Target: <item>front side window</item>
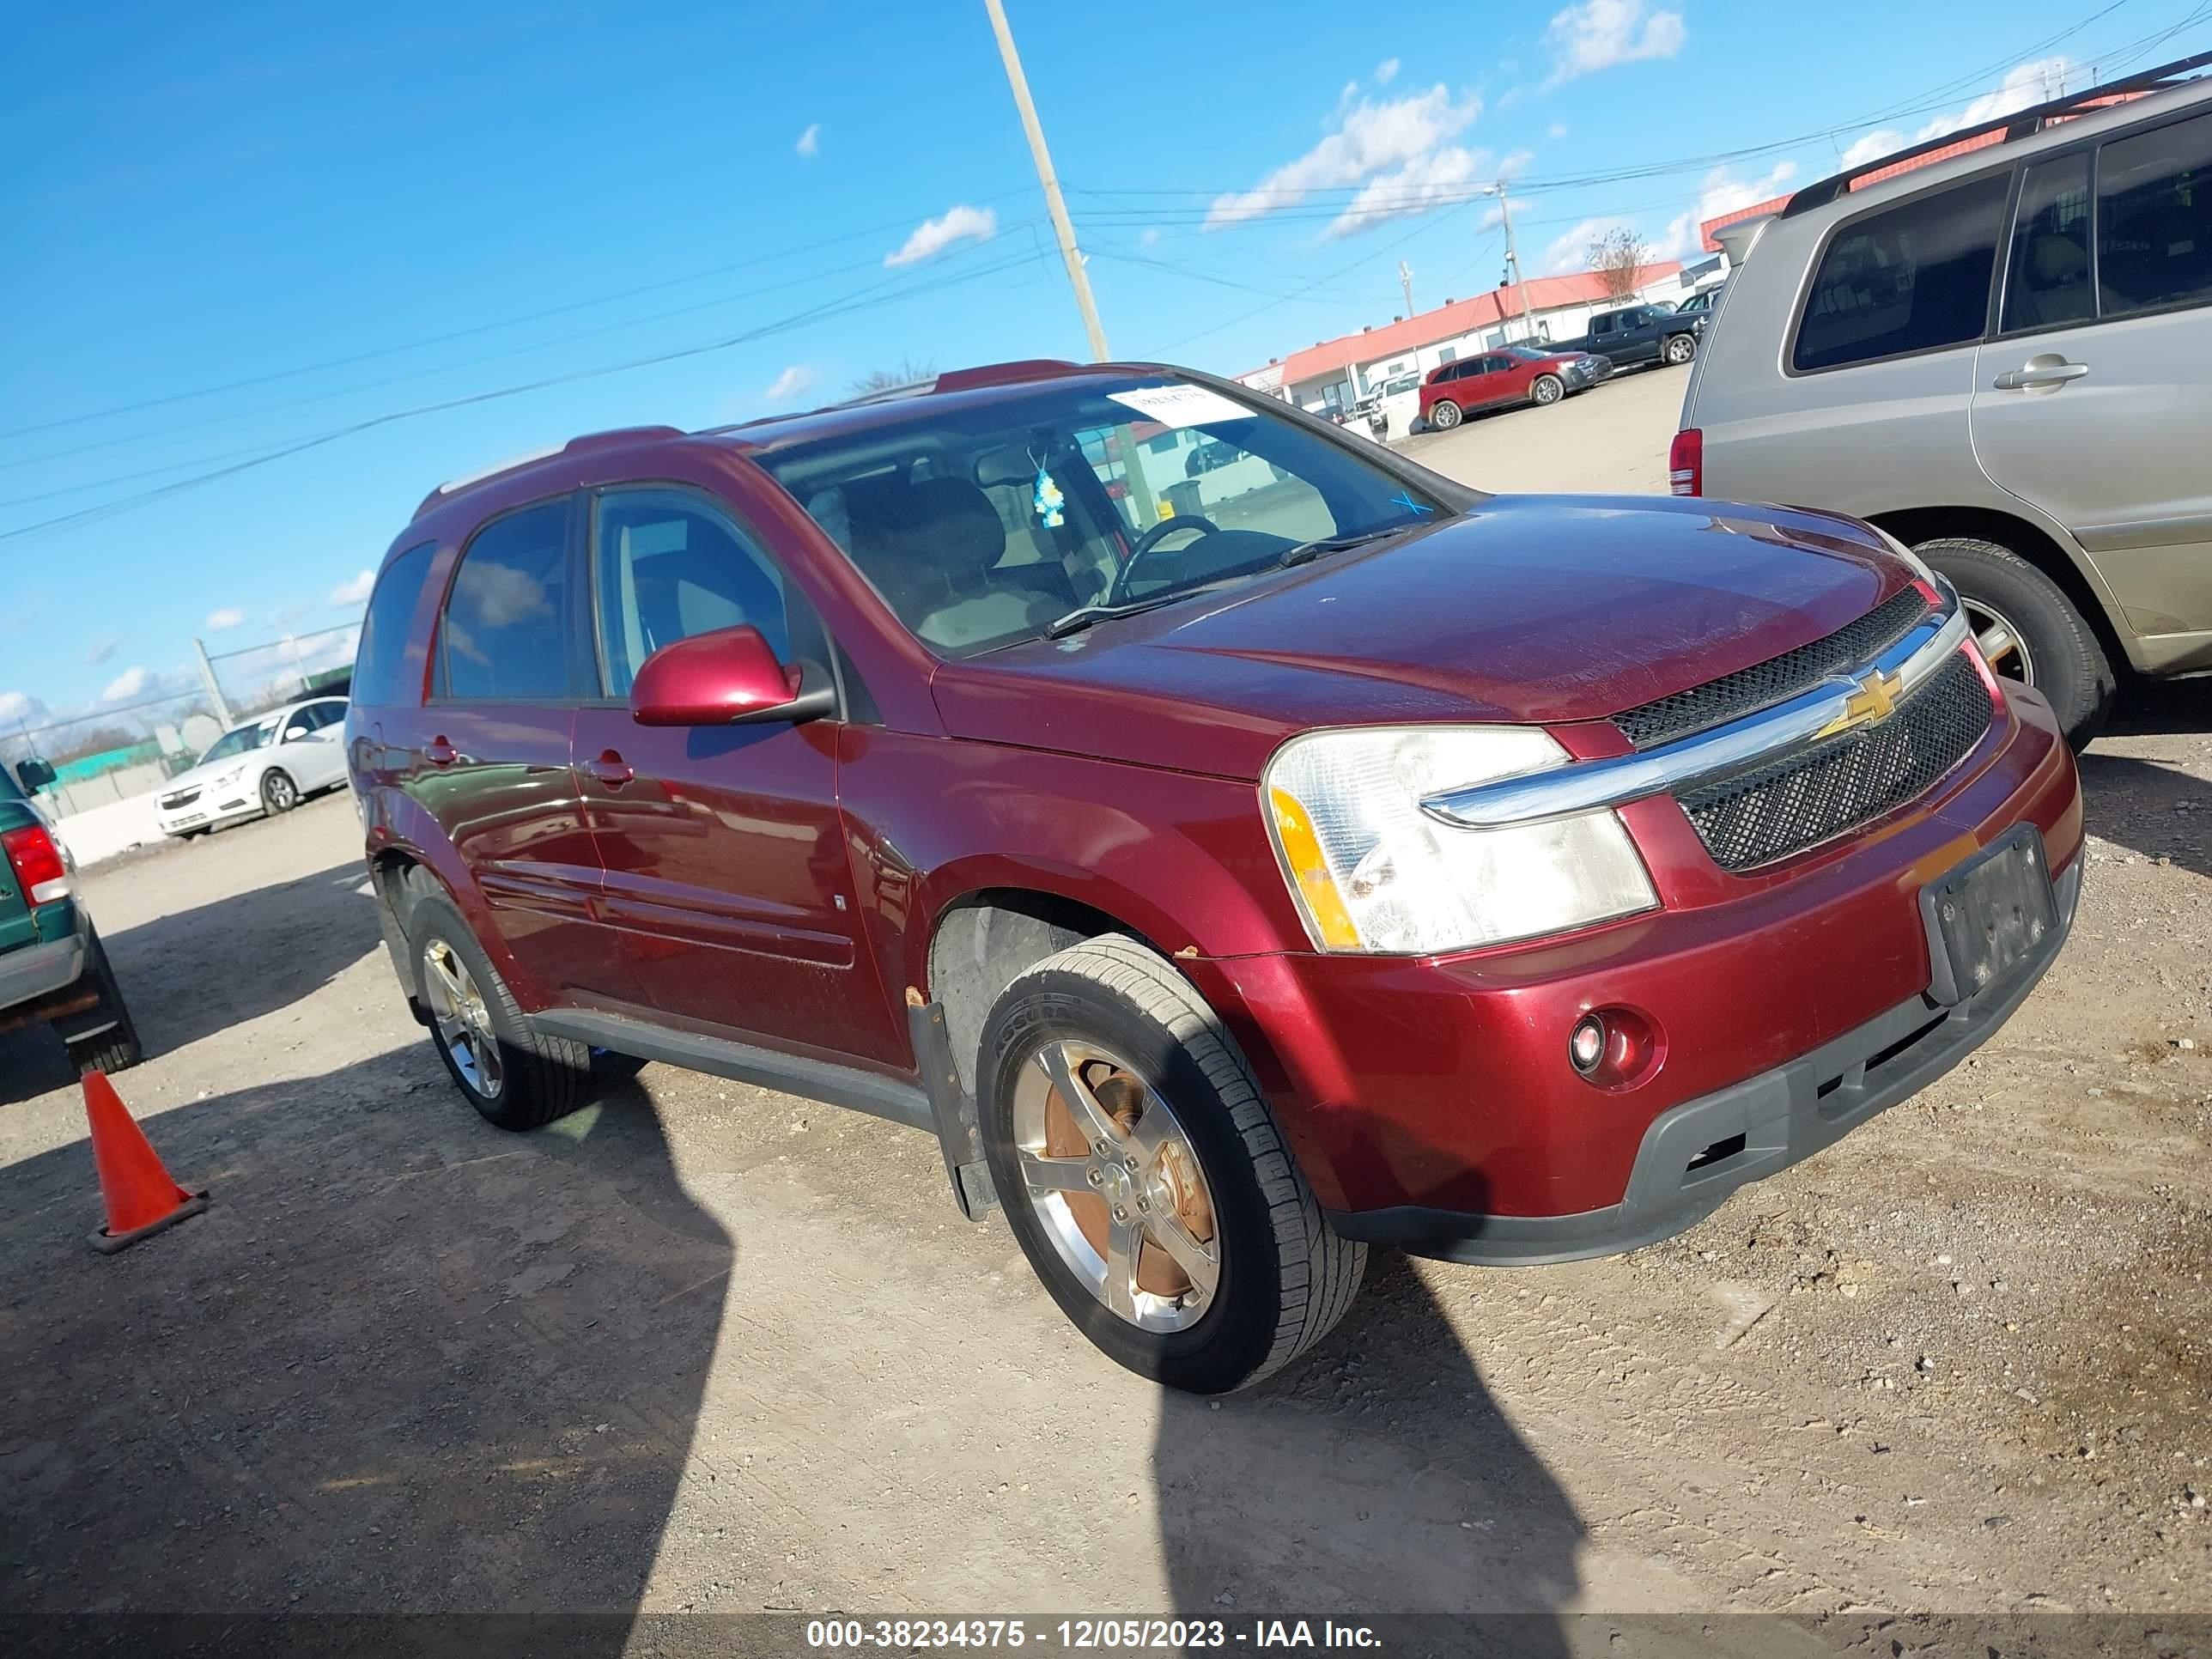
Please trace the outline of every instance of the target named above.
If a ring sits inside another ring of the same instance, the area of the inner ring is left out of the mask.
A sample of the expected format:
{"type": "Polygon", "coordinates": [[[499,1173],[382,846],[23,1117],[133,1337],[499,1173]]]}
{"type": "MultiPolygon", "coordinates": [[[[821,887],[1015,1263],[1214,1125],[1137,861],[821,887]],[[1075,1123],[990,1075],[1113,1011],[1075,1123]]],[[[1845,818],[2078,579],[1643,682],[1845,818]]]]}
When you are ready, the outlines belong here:
{"type": "Polygon", "coordinates": [[[665,645],[703,633],[745,624],[757,629],[781,660],[792,661],[792,637],[784,577],[726,515],[698,495],[680,490],[643,489],[608,491],[599,497],[594,514],[594,564],[600,651],[610,695],[625,697],[646,659],[665,645]]]}
{"type": "Polygon", "coordinates": [[[465,551],[448,598],[440,634],[444,695],[454,699],[491,702],[550,701],[573,695],[567,543],[568,507],[564,501],[545,503],[495,520],[480,532],[465,551]]]}
{"type": "Polygon", "coordinates": [[[1838,368],[1881,358],[1978,341],[1985,331],[1990,289],[2009,179],[1999,173],[1899,204],[1845,226],[1830,240],[1815,273],[1797,330],[1791,361],[1799,372],[1838,368]]]}
{"type": "Polygon", "coordinates": [[[2097,164],[2099,276],[2103,315],[2108,318],[2169,307],[2212,301],[2212,115],[2201,115],[2108,143],[2100,151],[2097,164]]]}
{"type": "Polygon", "coordinates": [[[2017,210],[2008,260],[2002,325],[2007,332],[2091,320],[2095,312],[2090,277],[2089,160],[2086,151],[2041,162],[2027,168],[2017,210]]]}
{"type": "Polygon", "coordinates": [[[967,404],[924,398],[860,432],[763,455],[763,464],[851,558],[907,627],[939,654],[960,658],[1036,637],[1077,608],[1168,599],[1272,569],[1303,543],[1436,521],[1443,505],[1381,467],[1279,415],[1195,384],[1156,375],[1077,379],[967,404]]]}

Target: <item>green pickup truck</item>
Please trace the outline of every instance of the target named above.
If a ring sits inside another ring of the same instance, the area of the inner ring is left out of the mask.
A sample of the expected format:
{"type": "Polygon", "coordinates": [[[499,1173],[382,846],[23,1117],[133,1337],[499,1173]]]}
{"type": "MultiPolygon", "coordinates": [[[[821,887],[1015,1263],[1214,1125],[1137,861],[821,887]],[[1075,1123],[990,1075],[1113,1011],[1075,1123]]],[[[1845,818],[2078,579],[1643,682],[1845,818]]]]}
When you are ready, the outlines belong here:
{"type": "Polygon", "coordinates": [[[23,762],[21,784],[0,766],[0,1033],[32,1024],[48,1024],[63,1041],[75,1068],[116,1072],[137,1064],[142,1054],[137,1034],[88,910],[74,893],[74,863],[27,791],[51,781],[52,774],[40,762],[23,762]]]}

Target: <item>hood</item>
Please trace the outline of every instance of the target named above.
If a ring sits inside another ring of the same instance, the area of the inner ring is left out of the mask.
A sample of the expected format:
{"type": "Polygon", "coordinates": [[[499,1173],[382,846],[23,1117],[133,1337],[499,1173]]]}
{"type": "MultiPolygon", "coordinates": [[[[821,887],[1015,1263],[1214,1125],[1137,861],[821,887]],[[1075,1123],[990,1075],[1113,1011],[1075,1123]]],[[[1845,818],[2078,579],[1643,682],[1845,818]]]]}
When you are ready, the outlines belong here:
{"type": "Polygon", "coordinates": [[[210,763],[203,763],[177,775],[162,786],[159,793],[165,796],[193,787],[206,787],[216,779],[236,768],[250,769],[258,766],[266,757],[264,750],[254,750],[210,763]]]}
{"type": "Polygon", "coordinates": [[[1396,722],[1560,723],[1595,720],[1759,663],[1836,631],[1908,584],[1911,574],[1866,528],[1828,514],[1665,497],[1497,496],[1436,527],[1079,633],[1062,641],[1036,641],[939,668],[932,684],[942,720],[955,736],[1251,780],[1285,738],[1318,726],[1396,722]]]}

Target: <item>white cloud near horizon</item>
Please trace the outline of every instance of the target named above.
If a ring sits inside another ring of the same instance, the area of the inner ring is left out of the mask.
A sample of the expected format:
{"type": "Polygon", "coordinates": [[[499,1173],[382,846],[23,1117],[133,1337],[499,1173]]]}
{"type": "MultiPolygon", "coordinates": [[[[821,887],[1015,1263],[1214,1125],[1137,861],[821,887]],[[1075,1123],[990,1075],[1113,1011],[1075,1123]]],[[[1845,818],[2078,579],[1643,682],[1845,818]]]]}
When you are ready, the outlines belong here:
{"type": "Polygon", "coordinates": [[[1394,57],[1382,61],[1375,70],[1373,78],[1377,86],[1388,85],[1396,76],[1401,67],[1401,60],[1394,57]]]}
{"type": "Polygon", "coordinates": [[[809,389],[814,384],[815,375],[811,368],[802,364],[786,367],[766,390],[763,396],[770,402],[781,402],[797,396],[809,389]]]}
{"type": "Polygon", "coordinates": [[[961,241],[988,241],[998,233],[996,210],[960,203],[936,218],[926,220],[913,231],[901,247],[884,258],[885,267],[895,268],[919,263],[961,241]]]}
{"type": "Polygon", "coordinates": [[[1936,115],[1910,135],[1897,129],[1879,129],[1865,134],[1844,150],[1841,161],[1845,168],[1856,168],[1911,144],[1999,118],[2060,95],[2073,64],[2063,55],[2020,64],[2011,70],[1996,89],[1972,100],[1958,112],[1936,115]]]}
{"type": "Polygon", "coordinates": [[[1796,173],[1796,163],[1782,161],[1765,173],[1741,180],[1726,167],[1712,168],[1705,177],[1697,203],[1669,222],[1666,231],[1651,250],[1654,259],[1692,259],[1705,252],[1698,227],[1704,222],[1778,197],[1796,173]]]}
{"type": "Polygon", "coordinates": [[[363,569],[355,577],[333,589],[327,602],[333,607],[347,607],[366,604],[374,586],[375,573],[370,569],[363,569]]]}
{"type": "Polygon", "coordinates": [[[210,631],[219,632],[234,629],[243,624],[246,614],[240,609],[234,607],[222,607],[211,611],[205,619],[205,626],[210,631]]]}
{"type": "Polygon", "coordinates": [[[1579,0],[1553,16],[1545,36],[1553,54],[1553,68],[1546,82],[1547,88],[1619,64],[1676,55],[1687,40],[1682,13],[1674,9],[1647,10],[1647,0],[1579,0]]]}
{"type": "Polygon", "coordinates": [[[795,153],[801,157],[812,157],[818,154],[821,127],[820,123],[812,123],[806,126],[799,137],[794,147],[795,153]]]}
{"type": "Polygon", "coordinates": [[[143,666],[135,665],[127,669],[107,684],[102,691],[100,701],[106,704],[127,701],[138,696],[145,688],[150,677],[148,670],[143,666]]]}

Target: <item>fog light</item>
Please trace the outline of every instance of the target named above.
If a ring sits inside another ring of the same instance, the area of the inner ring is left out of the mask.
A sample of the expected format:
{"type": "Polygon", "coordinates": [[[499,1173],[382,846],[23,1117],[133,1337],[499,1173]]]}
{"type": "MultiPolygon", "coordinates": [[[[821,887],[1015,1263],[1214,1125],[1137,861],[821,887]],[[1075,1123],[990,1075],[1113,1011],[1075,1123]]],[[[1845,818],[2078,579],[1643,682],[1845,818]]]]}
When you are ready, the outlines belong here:
{"type": "Polygon", "coordinates": [[[1594,1013],[1584,1017],[1574,1026],[1570,1037],[1570,1060],[1577,1073],[1586,1077],[1595,1073],[1605,1057],[1608,1034],[1605,1022],[1594,1013]]]}

